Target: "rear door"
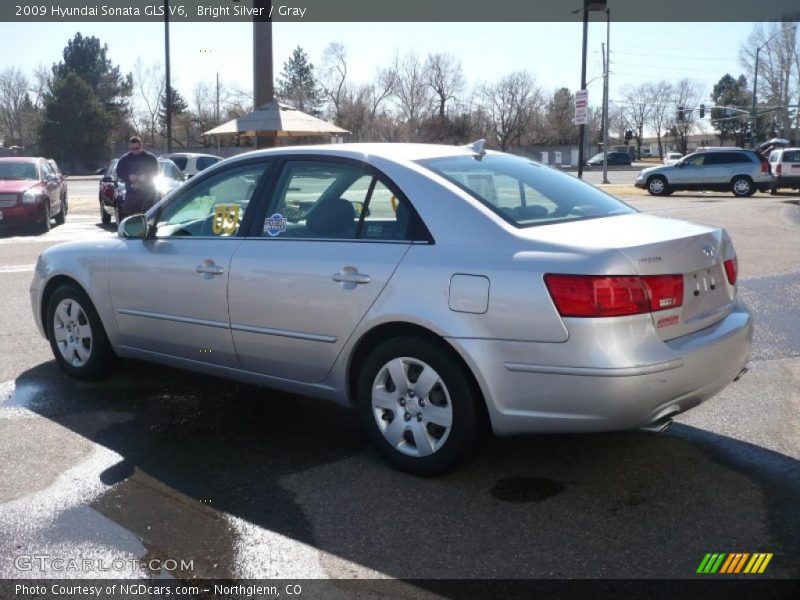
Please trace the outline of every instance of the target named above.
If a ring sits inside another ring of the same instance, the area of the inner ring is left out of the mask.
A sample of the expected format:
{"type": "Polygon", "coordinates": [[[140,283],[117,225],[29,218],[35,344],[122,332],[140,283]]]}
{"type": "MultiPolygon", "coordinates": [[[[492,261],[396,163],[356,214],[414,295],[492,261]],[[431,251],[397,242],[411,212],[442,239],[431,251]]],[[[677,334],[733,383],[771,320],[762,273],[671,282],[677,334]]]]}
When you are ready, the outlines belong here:
{"type": "Polygon", "coordinates": [[[733,158],[736,153],[728,152],[708,152],[705,156],[702,169],[704,187],[715,187],[727,185],[730,181],[731,177],[731,169],[733,158]]]}
{"type": "Polygon", "coordinates": [[[356,326],[376,300],[414,239],[412,212],[397,188],[376,171],[358,162],[313,158],[284,161],[275,183],[271,201],[256,218],[250,235],[236,251],[231,266],[229,286],[230,320],[239,360],[245,369],[274,377],[305,382],[319,382],[324,379],[356,326]]]}

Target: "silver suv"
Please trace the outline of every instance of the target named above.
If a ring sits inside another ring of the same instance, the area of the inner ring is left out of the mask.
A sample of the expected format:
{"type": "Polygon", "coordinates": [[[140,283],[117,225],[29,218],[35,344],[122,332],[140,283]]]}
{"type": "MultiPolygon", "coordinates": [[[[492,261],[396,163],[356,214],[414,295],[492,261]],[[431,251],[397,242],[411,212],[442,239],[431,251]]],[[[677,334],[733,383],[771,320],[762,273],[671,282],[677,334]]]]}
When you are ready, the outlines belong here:
{"type": "Polygon", "coordinates": [[[730,191],[737,196],[750,196],[758,190],[767,192],[774,184],[768,161],[754,151],[737,148],[721,148],[709,150],[698,151],[683,158],[675,164],[648,168],[640,172],[635,183],[636,187],[647,189],[651,195],[666,195],[679,190],[697,190],[730,191]]]}

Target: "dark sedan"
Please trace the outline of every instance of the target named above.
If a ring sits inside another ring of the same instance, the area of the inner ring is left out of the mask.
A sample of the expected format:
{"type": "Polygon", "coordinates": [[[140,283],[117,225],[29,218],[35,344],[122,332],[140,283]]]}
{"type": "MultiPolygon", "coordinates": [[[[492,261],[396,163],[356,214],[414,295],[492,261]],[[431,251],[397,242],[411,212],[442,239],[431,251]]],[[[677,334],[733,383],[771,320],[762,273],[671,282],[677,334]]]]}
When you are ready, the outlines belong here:
{"type": "MultiPolygon", "coordinates": [[[[101,220],[103,224],[110,224],[112,214],[117,224],[130,215],[145,212],[150,206],[132,206],[126,203],[126,197],[125,184],[118,178],[116,167],[118,160],[114,159],[110,163],[100,183],[99,190],[99,199],[101,220]]],[[[154,183],[156,191],[155,203],[168,193],[177,188],[185,181],[185,177],[178,167],[169,159],[158,158],[159,174],[155,179],[154,183]]]]}
{"type": "MultiPolygon", "coordinates": [[[[630,166],[632,163],[631,155],[625,152],[614,151],[608,153],[607,165],[612,166],[630,166]]],[[[598,153],[588,160],[586,164],[590,166],[603,166],[603,153],[598,153]]]]}

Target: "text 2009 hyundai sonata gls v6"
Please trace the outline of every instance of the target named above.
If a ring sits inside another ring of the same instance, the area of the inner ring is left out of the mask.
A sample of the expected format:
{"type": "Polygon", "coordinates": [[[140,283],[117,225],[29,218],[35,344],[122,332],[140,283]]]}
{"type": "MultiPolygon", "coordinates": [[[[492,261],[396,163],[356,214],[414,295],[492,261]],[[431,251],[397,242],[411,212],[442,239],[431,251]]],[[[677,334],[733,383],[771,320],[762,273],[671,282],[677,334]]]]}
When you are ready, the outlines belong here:
{"type": "Polygon", "coordinates": [[[736,294],[737,258],[725,230],[643,214],[579,180],[526,159],[483,150],[478,142],[470,147],[399,144],[361,144],[286,148],[254,152],[226,160],[201,173],[144,214],[122,221],[117,239],[56,245],[40,256],[31,290],[34,315],[59,364],[71,376],[90,379],[104,374],[112,356],[135,357],[353,405],[375,443],[393,465],[418,474],[442,473],[465,458],[487,426],[497,435],[537,432],[607,431],[655,425],[713,396],[738,376],[746,363],[752,335],[751,315],[736,294]]]}

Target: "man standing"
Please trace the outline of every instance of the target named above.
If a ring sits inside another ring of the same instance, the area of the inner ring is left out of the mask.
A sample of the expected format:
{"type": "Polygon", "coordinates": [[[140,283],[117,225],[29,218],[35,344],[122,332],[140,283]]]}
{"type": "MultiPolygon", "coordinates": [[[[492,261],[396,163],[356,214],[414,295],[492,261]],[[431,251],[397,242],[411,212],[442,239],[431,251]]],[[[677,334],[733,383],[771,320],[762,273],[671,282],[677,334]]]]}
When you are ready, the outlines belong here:
{"type": "Polygon", "coordinates": [[[142,142],[138,136],[129,138],[129,152],[121,157],[116,166],[117,177],[124,182],[126,191],[123,203],[119,208],[118,217],[121,219],[132,214],[142,213],[149,209],[154,203],[156,199],[155,179],[159,171],[157,157],[143,149],[142,142]]]}

